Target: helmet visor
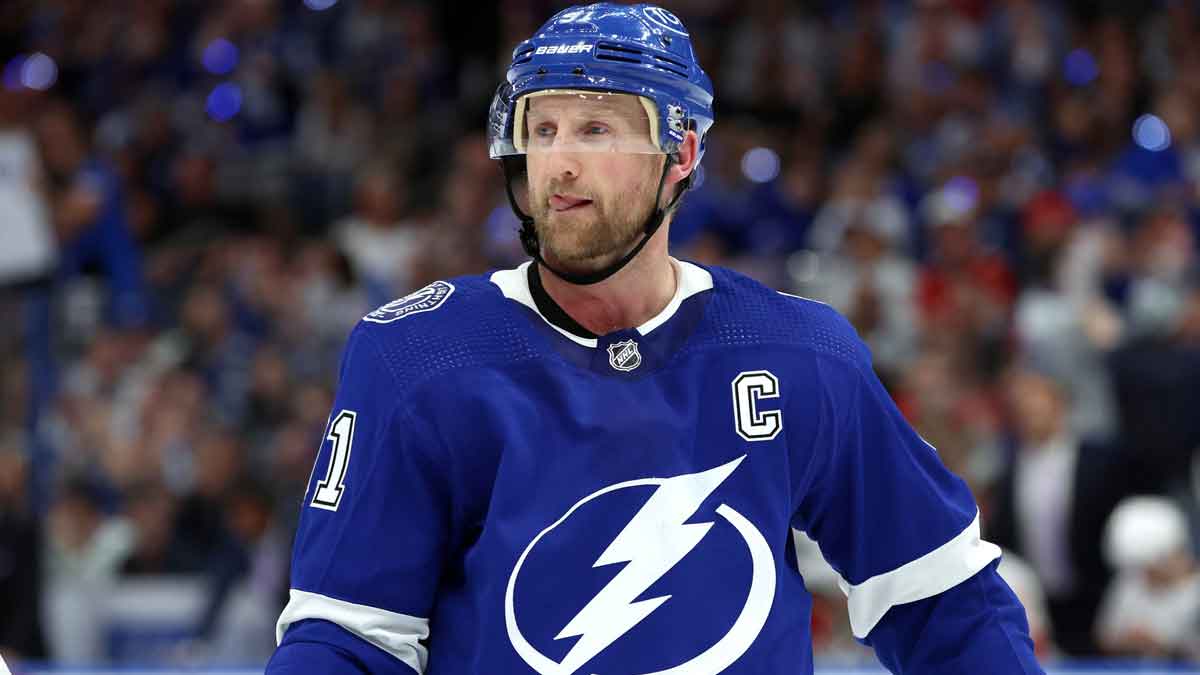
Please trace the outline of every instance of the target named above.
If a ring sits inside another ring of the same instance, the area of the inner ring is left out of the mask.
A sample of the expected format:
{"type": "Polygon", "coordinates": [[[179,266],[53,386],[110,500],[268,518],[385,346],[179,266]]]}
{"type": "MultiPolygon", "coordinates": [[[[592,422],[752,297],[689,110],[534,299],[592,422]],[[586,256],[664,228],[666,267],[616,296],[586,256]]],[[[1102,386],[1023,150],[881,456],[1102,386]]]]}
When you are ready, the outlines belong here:
{"type": "Polygon", "coordinates": [[[489,145],[491,157],[557,152],[609,152],[643,154],[664,154],[657,144],[658,132],[658,114],[655,104],[647,98],[630,94],[564,89],[541,90],[520,96],[511,107],[503,98],[506,90],[502,87],[493,103],[489,128],[489,145]],[[505,118],[511,112],[512,124],[505,118]]]}

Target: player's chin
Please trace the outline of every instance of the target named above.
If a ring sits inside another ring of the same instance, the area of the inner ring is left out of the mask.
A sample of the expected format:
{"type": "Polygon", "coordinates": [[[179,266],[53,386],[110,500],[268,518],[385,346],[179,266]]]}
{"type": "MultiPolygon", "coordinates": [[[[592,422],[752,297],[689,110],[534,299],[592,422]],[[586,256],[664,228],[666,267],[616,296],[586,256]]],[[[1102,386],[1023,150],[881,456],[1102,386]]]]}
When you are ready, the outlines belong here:
{"type": "Polygon", "coordinates": [[[620,251],[607,248],[599,249],[594,246],[563,245],[550,245],[544,254],[547,259],[551,264],[564,271],[574,274],[587,274],[601,270],[612,264],[620,255],[620,251]]]}
{"type": "Polygon", "coordinates": [[[585,241],[599,226],[599,219],[594,209],[589,205],[585,207],[581,207],[560,211],[549,209],[535,214],[536,229],[542,239],[555,238],[561,240],[563,247],[584,245],[585,241]]]}

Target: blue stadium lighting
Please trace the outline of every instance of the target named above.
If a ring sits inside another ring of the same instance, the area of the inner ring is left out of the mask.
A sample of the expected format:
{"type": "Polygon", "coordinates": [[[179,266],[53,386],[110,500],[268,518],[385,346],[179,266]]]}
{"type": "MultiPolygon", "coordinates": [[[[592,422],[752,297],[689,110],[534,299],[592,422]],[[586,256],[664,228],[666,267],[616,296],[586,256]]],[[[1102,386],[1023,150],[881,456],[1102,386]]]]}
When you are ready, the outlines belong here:
{"type": "Polygon", "coordinates": [[[336,5],[338,0],[304,0],[305,6],[314,11],[323,11],[329,9],[335,5],[336,5]]]}
{"type": "Polygon", "coordinates": [[[3,84],[6,89],[10,91],[15,91],[22,88],[21,75],[24,64],[27,58],[25,55],[18,55],[12,59],[5,65],[3,73],[3,84]]]}
{"type": "Polygon", "coordinates": [[[1095,80],[1099,74],[1099,69],[1095,59],[1087,49],[1079,48],[1070,52],[1064,59],[1063,72],[1064,79],[1073,86],[1086,86],[1095,80]]]}
{"type": "Polygon", "coordinates": [[[219,122],[224,122],[233,118],[240,110],[243,100],[242,91],[238,85],[229,82],[220,84],[213,89],[207,99],[206,109],[210,117],[219,122]]]}
{"type": "Polygon", "coordinates": [[[976,182],[967,176],[956,176],[947,181],[943,189],[947,205],[957,213],[965,213],[973,209],[977,203],[979,190],[976,182]]]}
{"type": "Polygon", "coordinates": [[[20,69],[20,83],[27,88],[42,91],[50,88],[56,82],[58,71],[57,66],[53,59],[45,54],[37,52],[28,56],[24,61],[20,69]]]}
{"type": "Polygon", "coordinates": [[[1133,139],[1138,146],[1150,151],[1157,152],[1169,148],[1171,144],[1171,136],[1169,128],[1163,120],[1154,114],[1144,114],[1136,119],[1133,126],[1133,139]]]}
{"type": "Polygon", "coordinates": [[[765,183],[775,179],[778,175],[780,170],[780,159],[777,153],[769,148],[763,147],[757,147],[751,149],[744,154],[741,161],[741,169],[746,178],[755,183],[765,183]]]}
{"type": "Polygon", "coordinates": [[[231,42],[224,38],[218,38],[209,43],[204,50],[202,58],[203,65],[208,72],[215,75],[226,75],[232,72],[238,64],[239,54],[237,47],[231,42]]]}

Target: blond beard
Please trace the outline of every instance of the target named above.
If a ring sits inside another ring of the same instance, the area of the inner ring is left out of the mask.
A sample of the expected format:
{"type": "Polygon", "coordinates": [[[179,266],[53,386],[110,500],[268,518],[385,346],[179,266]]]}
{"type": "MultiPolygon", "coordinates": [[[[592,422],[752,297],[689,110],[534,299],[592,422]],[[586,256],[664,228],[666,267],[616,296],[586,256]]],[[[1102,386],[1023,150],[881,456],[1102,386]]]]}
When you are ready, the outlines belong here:
{"type": "Polygon", "coordinates": [[[553,212],[549,205],[549,196],[561,190],[561,182],[552,178],[544,191],[536,190],[530,185],[532,214],[543,257],[571,271],[588,272],[604,268],[633,248],[644,231],[644,227],[657,204],[654,192],[658,181],[649,179],[638,182],[636,191],[610,201],[587,194],[578,195],[592,201],[590,207],[594,212],[586,219],[569,214],[552,224],[551,219],[553,212]]]}

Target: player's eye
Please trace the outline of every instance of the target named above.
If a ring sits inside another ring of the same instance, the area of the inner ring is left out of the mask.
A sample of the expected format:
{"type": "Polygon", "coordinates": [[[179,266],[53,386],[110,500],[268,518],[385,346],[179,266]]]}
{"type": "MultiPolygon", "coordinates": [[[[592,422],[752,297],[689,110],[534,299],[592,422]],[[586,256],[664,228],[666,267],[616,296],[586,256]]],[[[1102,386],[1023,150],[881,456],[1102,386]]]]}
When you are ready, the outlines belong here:
{"type": "Polygon", "coordinates": [[[610,130],[606,125],[599,123],[590,123],[585,128],[585,133],[592,136],[608,134],[610,130]]]}
{"type": "Polygon", "coordinates": [[[550,139],[555,135],[556,129],[554,125],[549,123],[542,123],[536,125],[534,128],[534,136],[543,139],[550,139]]]}

